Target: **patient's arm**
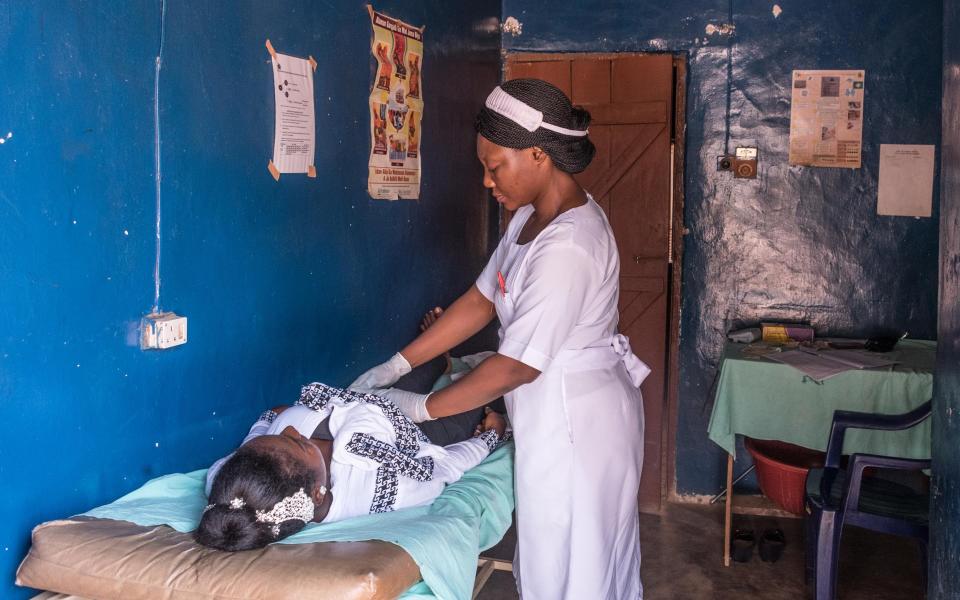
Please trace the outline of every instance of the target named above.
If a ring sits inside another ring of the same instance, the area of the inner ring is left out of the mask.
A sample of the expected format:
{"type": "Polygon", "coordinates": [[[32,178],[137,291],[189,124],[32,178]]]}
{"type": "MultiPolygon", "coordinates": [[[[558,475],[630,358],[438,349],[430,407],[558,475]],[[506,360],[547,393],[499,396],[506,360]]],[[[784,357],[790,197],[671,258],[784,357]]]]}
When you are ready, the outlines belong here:
{"type": "Polygon", "coordinates": [[[436,461],[432,478],[449,484],[459,480],[465,472],[477,465],[493,451],[502,440],[506,428],[506,424],[502,416],[492,411],[482,425],[484,431],[472,439],[445,446],[443,460],[436,461]]]}
{"type": "Polygon", "coordinates": [[[448,308],[420,335],[400,352],[413,368],[445,352],[474,335],[490,323],[495,315],[494,305],[474,285],[448,308]]]}

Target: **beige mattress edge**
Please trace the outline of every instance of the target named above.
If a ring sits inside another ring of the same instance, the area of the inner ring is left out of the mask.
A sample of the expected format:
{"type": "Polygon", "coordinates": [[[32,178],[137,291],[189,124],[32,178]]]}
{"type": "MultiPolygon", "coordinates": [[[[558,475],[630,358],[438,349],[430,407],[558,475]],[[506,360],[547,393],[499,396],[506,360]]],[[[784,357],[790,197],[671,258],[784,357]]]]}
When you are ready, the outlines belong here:
{"type": "Polygon", "coordinates": [[[419,570],[410,556],[398,546],[382,541],[320,543],[293,545],[272,545],[256,551],[225,553],[198,546],[189,534],[179,533],[166,526],[143,527],[122,521],[91,519],[44,522],[33,530],[33,545],[17,570],[16,581],[18,585],[94,600],[133,600],[146,599],[187,600],[306,599],[367,600],[396,598],[420,579],[419,570]]]}

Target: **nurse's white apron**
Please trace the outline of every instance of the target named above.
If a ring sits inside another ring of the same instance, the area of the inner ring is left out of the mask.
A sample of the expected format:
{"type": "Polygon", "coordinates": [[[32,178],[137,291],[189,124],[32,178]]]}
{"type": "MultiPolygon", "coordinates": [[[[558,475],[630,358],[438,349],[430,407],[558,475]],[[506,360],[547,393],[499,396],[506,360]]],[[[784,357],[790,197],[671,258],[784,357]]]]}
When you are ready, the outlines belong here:
{"type": "MultiPolygon", "coordinates": [[[[613,600],[642,598],[637,497],[643,458],[643,409],[639,386],[650,370],[631,351],[627,337],[618,334],[594,347],[562,351],[534,382],[522,386],[504,396],[515,435],[516,453],[515,479],[518,541],[513,567],[522,600],[613,600]]],[[[513,318],[513,294],[496,293],[495,305],[502,327],[506,328],[513,318]]],[[[516,272],[507,280],[517,281],[516,272]]]]}

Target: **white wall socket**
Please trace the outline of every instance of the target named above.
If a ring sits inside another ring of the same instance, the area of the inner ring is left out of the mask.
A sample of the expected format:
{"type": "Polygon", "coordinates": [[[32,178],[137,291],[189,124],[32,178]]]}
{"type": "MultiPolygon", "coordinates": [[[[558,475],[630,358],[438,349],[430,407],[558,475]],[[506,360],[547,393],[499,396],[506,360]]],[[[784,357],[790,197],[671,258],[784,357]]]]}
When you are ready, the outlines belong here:
{"type": "Polygon", "coordinates": [[[141,328],[140,345],[141,349],[166,349],[187,343],[187,318],[171,312],[162,312],[146,315],[141,321],[141,328]]]}

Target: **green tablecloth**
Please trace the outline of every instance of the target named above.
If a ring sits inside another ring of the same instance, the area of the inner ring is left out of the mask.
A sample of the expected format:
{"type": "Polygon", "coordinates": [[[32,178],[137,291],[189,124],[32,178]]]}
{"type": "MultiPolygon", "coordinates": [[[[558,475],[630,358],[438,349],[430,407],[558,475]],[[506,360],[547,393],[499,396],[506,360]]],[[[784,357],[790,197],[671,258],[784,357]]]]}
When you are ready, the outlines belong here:
{"type": "MultiPolygon", "coordinates": [[[[730,343],[726,346],[714,405],[708,430],[709,438],[731,454],[735,454],[737,433],[757,439],[778,440],[822,451],[826,449],[833,412],[838,409],[883,414],[905,413],[932,398],[936,342],[920,340],[902,340],[891,355],[901,362],[893,368],[849,371],[818,383],[792,367],[763,358],[744,357],[741,352],[745,345],[730,343]]],[[[930,418],[908,430],[892,432],[849,429],[845,439],[844,454],[867,453],[907,458],[928,459],[931,454],[930,418]]]]}

